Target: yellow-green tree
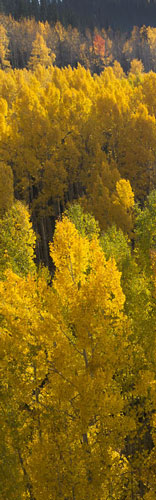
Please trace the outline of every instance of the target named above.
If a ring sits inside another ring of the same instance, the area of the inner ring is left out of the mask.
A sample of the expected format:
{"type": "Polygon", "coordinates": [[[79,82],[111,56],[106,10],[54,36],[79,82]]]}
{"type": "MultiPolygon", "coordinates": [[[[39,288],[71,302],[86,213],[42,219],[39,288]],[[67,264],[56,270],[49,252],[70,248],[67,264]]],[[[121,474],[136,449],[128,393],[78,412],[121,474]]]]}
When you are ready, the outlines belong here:
{"type": "MultiPolygon", "coordinates": [[[[124,404],[116,374],[120,360],[121,371],[127,361],[127,355],[124,347],[126,320],[123,314],[124,297],[120,284],[120,274],[113,259],[106,261],[96,237],[90,241],[78,233],[74,225],[65,217],[62,222],[57,223],[54,240],[51,246],[51,252],[56,268],[52,287],[48,287],[43,276],[22,278],[16,275],[10,270],[6,273],[5,281],[0,283],[1,342],[2,375],[3,383],[1,389],[3,401],[2,409],[3,425],[5,432],[5,446],[9,445],[3,459],[12,458],[11,472],[15,475],[16,492],[31,499],[52,498],[56,500],[59,496],[62,500],[66,498],[86,499],[88,495],[90,499],[106,498],[113,487],[114,480],[119,495],[122,487],[118,478],[119,469],[124,470],[124,461],[120,460],[120,453],[128,427],[133,426],[133,420],[123,415],[124,404]],[[6,383],[10,390],[5,394],[6,383]],[[23,477],[22,487],[19,484],[23,477]],[[5,377],[6,364],[8,368],[5,377]]],[[[6,476],[1,483],[2,496],[6,490],[6,476]]]]}
{"type": "Polygon", "coordinates": [[[79,500],[89,498],[93,500],[105,500],[111,496],[116,500],[123,499],[151,498],[155,487],[155,429],[154,412],[156,396],[155,391],[155,263],[153,254],[153,285],[143,271],[130,257],[123,234],[111,230],[103,242],[103,249],[108,251],[106,260],[95,230],[86,237],[88,221],[80,219],[77,213],[76,219],[79,229],[66,217],[57,222],[53,243],[49,247],[55,266],[55,275],[49,287],[43,271],[33,275],[19,276],[8,269],[4,280],[0,282],[0,315],[1,325],[0,348],[2,381],[1,388],[1,410],[0,414],[2,429],[0,444],[3,455],[3,475],[1,479],[1,497],[6,500],[9,494],[11,499],[17,494],[23,498],[39,500],[43,498],[79,500]],[[123,259],[128,258],[127,269],[122,278],[126,298],[123,293],[120,282],[121,275],[112,256],[116,254],[119,266],[120,247],[124,243],[123,259]],[[14,477],[15,488],[11,490],[10,482],[6,476],[6,462],[9,462],[10,481],[14,477]],[[118,251],[113,247],[113,236],[118,237],[118,251]]]}
{"type": "Polygon", "coordinates": [[[7,268],[12,268],[14,272],[20,275],[25,275],[29,272],[35,272],[34,253],[36,237],[34,232],[32,228],[32,224],[30,221],[30,216],[28,211],[24,205],[21,202],[17,201],[8,209],[0,220],[0,274],[1,278],[4,277],[4,273],[7,268]]]}

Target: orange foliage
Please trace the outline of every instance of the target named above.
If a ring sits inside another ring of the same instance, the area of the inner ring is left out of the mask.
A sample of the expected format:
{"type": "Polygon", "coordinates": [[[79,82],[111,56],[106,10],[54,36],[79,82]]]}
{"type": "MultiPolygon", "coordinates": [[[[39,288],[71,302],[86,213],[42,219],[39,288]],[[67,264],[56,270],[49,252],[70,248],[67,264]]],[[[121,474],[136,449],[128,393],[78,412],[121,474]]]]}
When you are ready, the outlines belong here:
{"type": "Polygon", "coordinates": [[[93,44],[95,53],[97,54],[95,55],[100,55],[102,57],[106,56],[105,55],[105,41],[100,35],[96,34],[94,37],[93,44]]]}

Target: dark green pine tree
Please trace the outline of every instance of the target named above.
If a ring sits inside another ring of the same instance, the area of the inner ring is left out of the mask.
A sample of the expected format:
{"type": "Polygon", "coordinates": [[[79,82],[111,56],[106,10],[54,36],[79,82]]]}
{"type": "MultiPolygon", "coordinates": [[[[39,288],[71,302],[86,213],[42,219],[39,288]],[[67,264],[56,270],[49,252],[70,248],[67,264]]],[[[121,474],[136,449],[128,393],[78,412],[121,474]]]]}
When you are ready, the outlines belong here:
{"type": "Polygon", "coordinates": [[[8,8],[9,12],[6,13],[11,14],[12,14],[13,17],[18,20],[21,18],[30,16],[30,0],[9,0],[8,3],[8,8]]]}
{"type": "Polygon", "coordinates": [[[4,5],[2,0],[0,0],[0,13],[4,13],[5,12],[4,5]]]}
{"type": "Polygon", "coordinates": [[[39,1],[37,0],[30,0],[30,13],[31,17],[33,17],[38,21],[40,17],[40,8],[39,1]]]}
{"type": "Polygon", "coordinates": [[[47,20],[47,14],[48,4],[48,0],[40,0],[40,20],[44,22],[47,20]]]}
{"type": "Polygon", "coordinates": [[[140,27],[144,25],[154,27],[156,26],[156,0],[0,0],[0,11],[7,15],[10,14],[17,20],[23,17],[35,17],[36,20],[40,20],[44,22],[47,20],[52,23],[54,23],[58,20],[66,26],[70,24],[73,26],[77,26],[81,31],[85,31],[86,27],[88,27],[93,30],[95,26],[99,29],[103,28],[107,29],[110,27],[115,30],[125,31],[130,32],[134,25],[140,27]]]}

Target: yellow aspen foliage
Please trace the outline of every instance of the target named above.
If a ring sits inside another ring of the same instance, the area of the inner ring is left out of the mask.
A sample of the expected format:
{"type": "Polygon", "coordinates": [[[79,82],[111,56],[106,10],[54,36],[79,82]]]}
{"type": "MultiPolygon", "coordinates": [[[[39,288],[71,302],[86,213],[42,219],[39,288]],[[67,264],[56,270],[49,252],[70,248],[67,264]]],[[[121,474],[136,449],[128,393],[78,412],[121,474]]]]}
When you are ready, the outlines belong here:
{"type": "Polygon", "coordinates": [[[39,33],[37,33],[36,38],[33,43],[32,46],[32,50],[28,65],[28,68],[34,70],[38,64],[40,64],[46,67],[51,66],[55,59],[55,56],[47,46],[42,35],[39,33]]]}
{"type": "Polygon", "coordinates": [[[152,71],[150,71],[150,72],[144,75],[144,78],[142,84],[142,99],[143,101],[147,107],[149,114],[152,115],[156,116],[156,98],[155,94],[156,80],[156,74],[152,71]]]}
{"type": "Polygon", "coordinates": [[[0,100],[0,137],[1,141],[3,141],[5,137],[5,133],[6,135],[8,130],[7,123],[8,107],[7,102],[4,98],[1,97],[0,100]]]}
{"type": "Polygon", "coordinates": [[[148,46],[150,50],[150,57],[152,61],[152,65],[155,72],[156,69],[155,59],[156,41],[156,29],[153,27],[148,26],[147,29],[147,34],[148,46]]]}
{"type": "Polygon", "coordinates": [[[120,172],[123,177],[129,178],[136,195],[142,197],[147,191],[147,187],[153,188],[152,184],[155,182],[155,171],[154,167],[155,163],[155,117],[150,115],[145,104],[139,103],[131,114],[120,137],[118,147],[118,156],[121,162],[120,167],[120,172]]]}
{"type": "Polygon", "coordinates": [[[118,61],[116,59],[113,64],[113,71],[115,75],[116,78],[122,78],[126,75],[125,74],[122,67],[118,61]]]}
{"type": "Polygon", "coordinates": [[[108,160],[114,161],[116,154],[114,147],[119,135],[121,114],[127,102],[128,90],[125,85],[126,96],[123,97],[123,85],[114,75],[110,68],[99,77],[93,78],[90,73],[79,65],[77,69],[66,68],[62,70],[51,66],[47,68],[38,65],[34,73],[25,71],[13,73],[6,82],[3,76],[2,94],[8,103],[8,113],[5,119],[6,133],[2,136],[0,148],[2,158],[6,163],[10,161],[16,178],[16,183],[20,192],[33,209],[56,214],[60,202],[63,206],[67,200],[72,201],[75,195],[81,195],[83,187],[88,190],[88,182],[93,165],[95,178],[96,176],[95,164],[99,167],[108,155],[108,160]],[[12,77],[14,77],[14,89],[12,85],[12,77]],[[112,98],[112,88],[114,93],[112,98]]]}
{"type": "MultiPolygon", "coordinates": [[[[98,164],[95,170],[93,166],[88,177],[87,194],[82,198],[81,202],[86,211],[89,210],[99,222],[101,229],[104,230],[109,226],[110,226],[114,223],[129,235],[133,227],[132,210],[134,203],[134,195],[129,181],[124,179],[120,179],[120,175],[115,163],[115,162],[108,164],[106,160],[104,161],[98,170],[98,164]]],[[[87,185],[87,178],[86,183],[87,185]]]]}
{"type": "Polygon", "coordinates": [[[1,67],[3,70],[8,68],[10,67],[10,63],[8,59],[9,53],[8,44],[9,46],[9,41],[5,27],[1,24],[0,25],[0,63],[1,67]]]}
{"type": "Polygon", "coordinates": [[[20,72],[18,71],[16,72],[10,69],[10,71],[6,72],[2,70],[0,70],[0,89],[1,101],[5,100],[6,102],[5,106],[4,104],[2,107],[0,106],[3,111],[4,116],[7,116],[7,112],[9,111],[10,104],[11,105],[15,98],[17,90],[17,83],[19,79],[20,72]],[[8,107],[6,107],[6,105],[7,104],[8,107]]]}
{"type": "Polygon", "coordinates": [[[122,179],[116,183],[116,190],[120,200],[122,204],[126,209],[129,209],[133,208],[134,204],[134,194],[131,187],[130,182],[125,180],[126,179],[122,179]]]}
{"type": "Polygon", "coordinates": [[[88,264],[89,242],[87,238],[82,238],[77,231],[74,225],[67,217],[64,217],[62,222],[58,222],[57,227],[56,225],[54,244],[50,244],[50,252],[56,267],[55,280],[55,285],[54,285],[59,292],[63,298],[63,294],[65,293],[65,297],[71,293],[71,300],[73,297],[73,290],[80,284],[82,279],[85,279],[85,274],[87,271],[88,264]]]}
{"type": "MultiPolygon", "coordinates": [[[[155,186],[156,178],[155,160],[156,142],[155,126],[156,112],[156,79],[154,73],[124,76],[117,65],[93,76],[82,67],[58,69],[42,59],[43,63],[34,67],[34,71],[25,70],[5,72],[0,69],[0,178],[0,358],[1,362],[0,407],[0,499],[5,500],[59,500],[64,500],[153,499],[156,491],[155,418],[156,396],[155,293],[155,219],[155,192],[151,193],[143,209],[134,208],[134,191],[142,201],[148,189],[155,186]],[[13,171],[17,196],[26,199],[40,223],[41,214],[56,215],[67,205],[66,215],[57,222],[53,241],[49,246],[55,269],[48,286],[45,270],[36,271],[34,263],[35,237],[27,208],[19,202],[13,203],[13,171]],[[72,208],[67,204],[74,199],[80,200],[81,204],[94,215],[105,233],[99,238],[99,225],[79,207],[72,208]],[[122,232],[131,234],[133,222],[133,209],[135,213],[135,251],[131,256],[128,238],[122,232]]],[[[41,24],[38,30],[49,46],[49,27],[41,24]]],[[[65,37],[65,29],[58,24],[54,30],[61,44],[65,37]]],[[[44,52],[49,62],[50,52],[44,52]]]]}
{"type": "Polygon", "coordinates": [[[144,67],[142,61],[137,59],[133,59],[131,62],[130,67],[130,69],[129,73],[137,76],[138,75],[142,73],[143,73],[144,69],[144,67]]]}
{"type": "Polygon", "coordinates": [[[82,199],[82,204],[86,210],[93,214],[94,216],[99,222],[101,229],[105,229],[107,226],[112,224],[112,220],[111,205],[112,207],[111,199],[112,193],[115,191],[116,183],[120,178],[120,175],[115,163],[115,162],[108,163],[105,155],[103,155],[103,160],[101,164],[100,159],[100,154],[97,153],[97,162],[89,166],[89,171],[84,174],[84,178],[87,190],[86,195],[82,199]]]}
{"type": "Polygon", "coordinates": [[[0,417],[2,425],[2,433],[0,441],[1,458],[3,454],[3,472],[0,491],[3,497],[7,499],[7,493],[11,499],[18,495],[22,498],[29,498],[32,487],[30,479],[27,470],[27,460],[29,453],[32,436],[37,430],[39,425],[37,412],[35,408],[37,404],[35,391],[38,383],[45,374],[44,361],[44,357],[39,354],[41,369],[36,373],[36,364],[35,347],[37,350],[37,330],[42,309],[39,290],[39,284],[43,294],[44,286],[39,278],[38,286],[32,277],[25,279],[21,278],[9,270],[6,274],[5,281],[0,282],[1,340],[0,341],[1,367],[0,369],[2,378],[1,391],[1,398],[0,417]],[[10,478],[14,477],[14,485],[10,486],[6,472],[6,460],[10,478]],[[40,304],[38,309],[36,303],[40,304]],[[5,282],[7,285],[5,289],[5,282]]]}
{"type": "Polygon", "coordinates": [[[116,193],[113,193],[112,198],[112,202],[113,206],[112,209],[113,217],[113,221],[116,223],[117,227],[122,228],[122,230],[126,233],[131,236],[133,228],[134,220],[133,214],[134,200],[134,194],[131,187],[130,182],[125,180],[126,179],[120,179],[116,184],[116,193]]]}
{"type": "MultiPolygon", "coordinates": [[[[134,425],[123,413],[124,403],[116,376],[120,362],[123,370],[128,357],[124,348],[126,329],[126,319],[123,313],[124,297],[120,284],[120,274],[113,259],[106,262],[103,252],[96,237],[90,240],[79,235],[74,225],[65,216],[62,221],[57,222],[54,240],[50,247],[56,268],[52,286],[48,287],[43,274],[24,277],[18,276],[10,270],[6,271],[5,280],[0,282],[0,304],[1,330],[0,347],[2,380],[1,392],[3,400],[3,420],[5,415],[5,441],[10,440],[10,446],[3,456],[15,457],[14,462],[10,467],[15,471],[16,494],[20,494],[20,478],[23,477],[21,488],[23,497],[33,495],[38,500],[42,498],[64,499],[65,495],[72,498],[73,490],[78,500],[89,498],[94,500],[108,494],[110,481],[113,488],[114,477],[118,477],[119,464],[113,458],[117,448],[121,451],[127,431],[134,425]]],[[[3,477],[1,488],[5,491],[7,478],[3,477]]],[[[0,444],[2,448],[2,437],[0,444]]]]}
{"type": "MultiPolygon", "coordinates": [[[[78,232],[74,224],[65,216],[57,222],[53,242],[49,247],[55,266],[55,272],[50,286],[47,285],[44,271],[25,277],[19,276],[8,269],[5,275],[5,280],[0,282],[0,316],[1,326],[0,347],[2,380],[1,389],[1,413],[2,431],[0,441],[0,445],[4,458],[4,473],[1,477],[1,490],[4,498],[10,495],[11,500],[15,497],[15,487],[12,494],[7,487],[5,461],[9,461],[10,478],[14,476],[16,491],[25,498],[45,499],[72,498],[73,490],[76,500],[88,499],[92,500],[107,499],[111,491],[115,500],[124,497],[129,498],[139,496],[142,487],[152,492],[155,485],[154,471],[155,463],[154,407],[156,398],[154,377],[155,349],[155,338],[150,331],[152,321],[146,323],[150,333],[150,341],[154,342],[152,358],[149,359],[143,338],[139,337],[139,329],[136,320],[140,321],[139,314],[140,303],[144,304],[141,276],[137,299],[134,289],[135,315],[129,298],[130,314],[129,322],[123,312],[125,299],[120,282],[121,274],[117,269],[114,259],[106,260],[95,233],[90,239],[78,232]]],[[[146,334],[142,327],[142,336],[146,334]]]]}
{"type": "Polygon", "coordinates": [[[4,98],[1,97],[0,102],[0,111],[1,115],[7,116],[8,109],[7,102],[4,98]]]}
{"type": "MultiPolygon", "coordinates": [[[[92,308],[99,311],[98,322],[102,322],[102,311],[105,311],[105,317],[120,315],[124,304],[124,298],[120,286],[120,274],[116,267],[115,263],[112,259],[106,263],[104,255],[96,237],[89,242],[87,238],[80,235],[74,225],[68,218],[64,217],[62,221],[58,222],[56,226],[54,241],[50,246],[50,251],[56,267],[56,270],[53,285],[59,295],[61,302],[69,308],[69,314],[73,314],[73,307],[76,314],[75,321],[78,329],[85,337],[89,345],[92,341],[92,329],[94,332],[94,320],[91,313],[92,308]],[[85,311],[85,318],[80,312],[82,307],[85,311]],[[82,331],[81,328],[81,320],[82,322],[82,331]]],[[[95,323],[98,318],[95,317],[95,323]]],[[[79,341],[81,344],[81,335],[79,341]]]]}
{"type": "MultiPolygon", "coordinates": [[[[67,202],[71,202],[85,194],[87,198],[87,210],[92,211],[99,220],[102,228],[107,227],[106,220],[108,211],[110,223],[116,222],[111,208],[112,202],[112,195],[116,183],[121,177],[129,180],[137,197],[145,197],[147,189],[155,187],[155,79],[152,73],[148,75],[142,74],[141,80],[135,82],[135,78],[130,79],[123,76],[119,78],[113,68],[108,67],[99,75],[93,75],[80,65],[73,69],[71,67],[60,69],[51,65],[47,67],[43,64],[39,64],[34,71],[12,71],[7,74],[1,70],[0,89],[1,96],[0,107],[1,119],[0,132],[0,152],[2,161],[11,165],[14,175],[18,196],[23,198],[37,215],[58,215],[60,208],[64,209],[67,202]],[[107,163],[107,170],[114,171],[110,179],[114,176],[114,188],[109,187],[113,180],[109,180],[109,175],[104,175],[107,163]],[[95,211],[92,207],[96,204],[95,211]]],[[[48,37],[48,28],[44,27],[42,36],[48,37]]]]}

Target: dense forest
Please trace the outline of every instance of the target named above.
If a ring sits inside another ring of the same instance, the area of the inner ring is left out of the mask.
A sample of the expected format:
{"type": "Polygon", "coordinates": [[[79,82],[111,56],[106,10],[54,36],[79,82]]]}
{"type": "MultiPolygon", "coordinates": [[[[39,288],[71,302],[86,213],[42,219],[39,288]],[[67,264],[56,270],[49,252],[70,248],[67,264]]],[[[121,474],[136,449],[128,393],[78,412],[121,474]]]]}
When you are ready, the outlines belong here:
{"type": "Polygon", "coordinates": [[[42,65],[43,61],[42,56],[43,52],[49,49],[49,54],[53,55],[53,59],[44,62],[44,66],[48,66],[51,62],[60,69],[69,65],[73,68],[80,64],[85,68],[90,70],[91,74],[99,74],[108,66],[113,66],[114,62],[118,61],[122,67],[123,71],[127,74],[131,67],[133,61],[133,70],[135,71],[133,60],[137,59],[141,63],[139,68],[147,72],[156,70],[156,27],[146,26],[144,25],[140,27],[136,26],[128,33],[114,30],[111,28],[107,29],[103,28],[99,29],[96,25],[93,30],[88,28],[83,31],[71,25],[65,26],[58,20],[53,24],[46,22],[36,21],[35,18],[22,18],[18,21],[11,16],[0,14],[0,67],[4,69],[9,66],[13,69],[17,68],[21,69],[29,67],[29,62],[32,51],[36,51],[36,58],[42,65]]]}
{"type": "Polygon", "coordinates": [[[139,26],[139,28],[143,25],[156,27],[156,0],[71,0],[0,0],[0,11],[7,15],[11,14],[17,21],[22,17],[34,17],[38,21],[44,21],[48,20],[51,24],[60,21],[65,27],[70,24],[74,27],[78,27],[82,32],[87,27],[93,29],[94,27],[107,29],[110,27],[116,30],[129,31],[135,25],[139,26]]]}
{"type": "Polygon", "coordinates": [[[156,496],[156,29],[153,24],[145,26],[144,11],[150,19],[156,8],[155,2],[135,1],[83,2],[82,11],[80,1],[78,12],[76,1],[13,1],[1,2],[0,29],[0,377],[0,500],[155,500],[156,496]],[[129,26],[124,24],[124,5],[130,9],[129,26]],[[104,6],[107,21],[101,25],[104,6]],[[115,21],[120,29],[123,22],[123,31],[116,31],[115,21]],[[138,18],[142,21],[132,28],[138,18]],[[121,14],[121,26],[118,20],[121,14]]]}

